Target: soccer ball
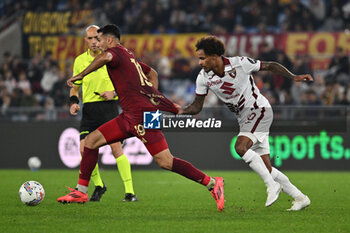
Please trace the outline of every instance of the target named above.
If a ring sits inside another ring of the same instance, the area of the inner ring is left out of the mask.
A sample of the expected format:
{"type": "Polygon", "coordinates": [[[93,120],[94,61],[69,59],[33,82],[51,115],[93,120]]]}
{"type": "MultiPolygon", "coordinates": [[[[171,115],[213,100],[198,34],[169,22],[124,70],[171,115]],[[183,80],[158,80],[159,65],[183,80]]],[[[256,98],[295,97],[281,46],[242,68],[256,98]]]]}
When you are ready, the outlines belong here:
{"type": "Polygon", "coordinates": [[[21,201],[25,204],[31,206],[35,206],[41,203],[43,200],[45,196],[45,191],[43,187],[39,182],[35,181],[28,181],[21,185],[21,186],[19,190],[19,196],[21,201]]]}
{"type": "Polygon", "coordinates": [[[28,165],[30,169],[34,171],[40,168],[41,166],[41,162],[39,158],[37,157],[30,157],[28,161],[28,165]]]}

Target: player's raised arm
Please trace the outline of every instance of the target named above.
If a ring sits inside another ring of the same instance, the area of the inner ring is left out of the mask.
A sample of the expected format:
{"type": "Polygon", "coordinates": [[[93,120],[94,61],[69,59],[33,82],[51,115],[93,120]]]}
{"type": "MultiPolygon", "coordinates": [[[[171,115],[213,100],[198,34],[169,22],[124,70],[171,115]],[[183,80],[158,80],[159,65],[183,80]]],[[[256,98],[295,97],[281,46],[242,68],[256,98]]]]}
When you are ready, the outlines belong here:
{"type": "Polygon", "coordinates": [[[84,70],[80,73],[83,77],[96,70],[100,68],[105,65],[113,59],[113,55],[110,52],[106,51],[108,52],[104,52],[97,56],[95,58],[91,64],[84,70]]]}
{"type": "Polygon", "coordinates": [[[203,95],[196,95],[194,101],[188,106],[183,109],[183,111],[180,110],[178,113],[179,114],[184,114],[195,115],[199,113],[202,110],[204,102],[205,96],[203,95]]]}
{"type": "Polygon", "coordinates": [[[94,71],[105,65],[113,59],[113,55],[109,52],[104,52],[97,56],[96,57],[90,65],[80,73],[77,75],[67,80],[67,85],[71,87],[73,87],[73,85],[74,81],[83,79],[85,76],[94,71]]]}
{"type": "Polygon", "coordinates": [[[279,63],[275,62],[271,62],[261,61],[261,71],[270,71],[276,74],[293,79],[293,80],[298,82],[301,81],[313,81],[313,79],[311,75],[309,74],[296,75],[291,72],[285,67],[279,63]]]}

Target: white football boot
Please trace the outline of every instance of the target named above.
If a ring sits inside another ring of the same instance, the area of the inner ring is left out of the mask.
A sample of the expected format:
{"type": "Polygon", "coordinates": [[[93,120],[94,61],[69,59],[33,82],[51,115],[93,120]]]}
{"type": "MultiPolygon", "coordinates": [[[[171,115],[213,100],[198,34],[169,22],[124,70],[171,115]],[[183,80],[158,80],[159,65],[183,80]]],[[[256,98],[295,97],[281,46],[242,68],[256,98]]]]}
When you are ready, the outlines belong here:
{"type": "Polygon", "coordinates": [[[306,195],[302,194],[295,198],[295,200],[291,203],[293,204],[291,208],[289,209],[286,210],[288,211],[298,211],[303,209],[309,206],[311,203],[310,199],[306,195]]]}
{"type": "Polygon", "coordinates": [[[279,183],[275,182],[275,184],[274,185],[267,188],[267,199],[265,205],[267,207],[271,206],[278,198],[280,193],[282,189],[282,185],[279,183]]]}

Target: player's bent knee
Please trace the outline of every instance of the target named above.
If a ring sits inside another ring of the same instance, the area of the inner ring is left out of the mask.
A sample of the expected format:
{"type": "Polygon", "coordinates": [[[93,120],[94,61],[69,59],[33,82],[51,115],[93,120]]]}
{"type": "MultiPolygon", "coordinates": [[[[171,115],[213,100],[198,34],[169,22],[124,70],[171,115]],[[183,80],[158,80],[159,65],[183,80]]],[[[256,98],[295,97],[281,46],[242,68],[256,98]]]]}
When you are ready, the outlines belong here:
{"type": "Polygon", "coordinates": [[[244,155],[248,150],[248,149],[245,145],[236,143],[235,145],[235,149],[238,155],[240,155],[242,158],[244,155]]]}
{"type": "Polygon", "coordinates": [[[246,152],[250,149],[253,144],[253,142],[249,137],[245,136],[238,136],[237,140],[235,144],[235,149],[238,155],[239,154],[242,158],[246,152]]]}
{"type": "Polygon", "coordinates": [[[156,160],[156,162],[160,168],[167,170],[171,170],[172,168],[172,166],[169,162],[160,160],[156,160]]]}
{"type": "Polygon", "coordinates": [[[97,149],[103,145],[107,144],[106,143],[106,141],[103,135],[97,130],[95,130],[86,137],[85,142],[85,147],[92,149],[97,149]]]}
{"type": "Polygon", "coordinates": [[[95,142],[96,140],[91,133],[90,135],[86,137],[85,146],[86,147],[92,149],[96,149],[95,146],[96,146],[96,142],[95,142]]]}
{"type": "Polygon", "coordinates": [[[171,170],[172,168],[173,161],[173,157],[170,153],[168,149],[166,150],[161,152],[153,156],[153,157],[155,161],[158,165],[161,168],[167,170],[171,170]]]}

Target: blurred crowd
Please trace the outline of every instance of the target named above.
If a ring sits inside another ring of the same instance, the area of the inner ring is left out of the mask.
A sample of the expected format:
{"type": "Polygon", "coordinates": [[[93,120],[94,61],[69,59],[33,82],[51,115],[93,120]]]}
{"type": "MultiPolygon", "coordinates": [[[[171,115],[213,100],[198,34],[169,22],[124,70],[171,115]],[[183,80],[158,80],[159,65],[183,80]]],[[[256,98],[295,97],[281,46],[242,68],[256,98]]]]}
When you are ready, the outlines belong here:
{"type": "MultiPolygon", "coordinates": [[[[317,105],[321,106],[340,105],[350,105],[350,72],[348,56],[339,48],[332,59],[326,71],[312,71],[310,57],[306,55],[301,55],[292,60],[282,51],[273,48],[266,44],[261,53],[255,58],[264,61],[277,61],[296,74],[310,74],[315,78],[313,83],[298,82],[267,72],[259,72],[254,75],[256,85],[264,95],[268,98],[272,105],[317,105]]],[[[2,114],[10,107],[43,107],[47,108],[68,107],[69,90],[66,86],[66,79],[70,77],[72,72],[72,67],[67,67],[65,71],[60,70],[49,52],[43,57],[38,54],[26,62],[18,56],[14,56],[9,52],[4,52],[3,62],[0,67],[0,104],[2,114]]],[[[197,57],[185,58],[178,52],[171,58],[163,56],[159,53],[152,51],[139,59],[155,68],[158,72],[160,83],[160,90],[175,102],[183,106],[192,102],[195,91],[195,80],[200,70],[197,57]]],[[[220,102],[214,95],[209,94],[205,104],[210,107],[219,106],[220,102]]]]}
{"type": "Polygon", "coordinates": [[[100,26],[109,23],[121,25],[123,33],[175,33],[198,32],[222,33],[255,32],[314,31],[320,30],[325,31],[336,31],[350,28],[350,1],[346,0],[254,0],[250,1],[238,0],[194,0],[188,1],[180,0],[68,0],[9,0],[0,2],[0,22],[20,10],[46,11],[83,10],[93,10],[100,26]]]}
{"type": "MultiPolygon", "coordinates": [[[[0,67],[0,116],[6,116],[10,107],[20,107],[24,109],[29,107],[35,110],[35,108],[48,110],[42,113],[44,114],[36,114],[35,118],[39,120],[48,118],[53,120],[58,116],[50,115],[56,107],[68,108],[69,100],[68,102],[69,90],[66,86],[66,80],[72,72],[68,67],[66,71],[60,70],[57,63],[52,59],[52,55],[48,53],[43,58],[39,53],[28,61],[27,61],[16,55],[12,55],[9,51],[3,54],[3,62],[0,67]]],[[[23,116],[18,117],[25,117],[25,113],[23,116]]]]}
{"type": "MultiPolygon", "coordinates": [[[[43,0],[31,1],[27,0],[19,1],[8,0],[0,3],[0,17],[2,21],[19,9],[32,9],[36,11],[52,11],[74,9],[97,9],[95,17],[98,25],[103,25],[111,22],[120,25],[124,34],[133,33],[173,33],[202,32],[217,33],[258,32],[262,33],[268,31],[276,32],[293,31],[337,31],[349,28],[350,8],[350,1],[334,0],[263,0],[257,1],[225,0],[195,0],[191,1],[173,0],[151,0],[147,1],[131,0],[105,1],[89,0],[43,0]]],[[[288,57],[284,52],[265,44],[260,54],[252,55],[255,59],[266,61],[276,61],[282,64],[296,74],[305,74],[310,73],[314,78],[314,83],[300,83],[266,72],[260,72],[254,75],[256,84],[261,91],[270,101],[272,105],[294,105],[315,106],[350,105],[350,78],[349,57],[341,48],[337,49],[326,70],[311,70],[311,58],[307,55],[299,55],[293,58],[288,57]]],[[[48,111],[35,115],[36,119],[56,118],[50,111],[59,108],[68,108],[68,102],[69,90],[66,86],[66,79],[71,76],[72,66],[67,66],[66,70],[60,70],[57,63],[49,52],[44,56],[38,54],[30,59],[25,60],[9,51],[2,51],[3,61],[0,65],[0,116],[5,116],[11,107],[33,107],[44,108],[48,111]]],[[[173,57],[165,57],[157,52],[146,53],[140,60],[152,66],[158,71],[161,91],[174,101],[182,105],[189,104],[193,99],[195,88],[195,80],[200,69],[196,57],[184,58],[178,50],[173,57]]],[[[210,93],[206,99],[205,106],[211,107],[220,106],[218,99],[210,93]]],[[[66,113],[59,117],[69,117],[66,113]]]]}
{"type": "MultiPolygon", "coordinates": [[[[272,105],[294,105],[315,106],[350,105],[350,64],[347,54],[339,47],[331,60],[327,70],[312,70],[311,65],[311,57],[307,55],[301,55],[297,56],[293,59],[289,58],[283,51],[275,49],[267,44],[265,44],[262,51],[258,56],[253,58],[263,61],[274,61],[279,62],[295,74],[311,74],[315,81],[311,83],[295,82],[292,80],[278,75],[274,75],[270,72],[259,72],[254,75],[255,83],[265,97],[267,97],[272,105]]],[[[198,59],[194,57],[188,59],[184,58],[177,52],[173,58],[164,57],[158,53],[145,55],[141,60],[155,67],[159,75],[161,91],[167,94],[173,101],[183,105],[191,103],[195,90],[195,81],[200,70],[198,63],[198,59]]],[[[222,105],[216,96],[210,92],[206,99],[205,106],[212,107],[222,105]]]]}

